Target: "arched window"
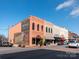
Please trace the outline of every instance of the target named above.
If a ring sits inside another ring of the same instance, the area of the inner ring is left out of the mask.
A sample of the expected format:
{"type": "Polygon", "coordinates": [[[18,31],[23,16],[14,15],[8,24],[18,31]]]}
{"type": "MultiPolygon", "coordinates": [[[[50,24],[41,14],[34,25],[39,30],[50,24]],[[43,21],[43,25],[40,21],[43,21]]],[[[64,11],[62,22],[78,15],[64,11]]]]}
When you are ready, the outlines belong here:
{"type": "Polygon", "coordinates": [[[48,28],[46,26],[46,32],[48,32],[48,28]]]}
{"type": "Polygon", "coordinates": [[[42,24],[41,29],[43,32],[43,26],[42,24]]]}
{"type": "Polygon", "coordinates": [[[50,27],[49,29],[49,34],[50,32],[50,27]]]}
{"type": "Polygon", "coordinates": [[[37,31],[39,31],[39,24],[37,24],[37,31]]]}
{"type": "Polygon", "coordinates": [[[52,32],[52,27],[51,29],[51,34],[52,32]]]}
{"type": "Polygon", "coordinates": [[[32,23],[32,30],[36,29],[35,28],[35,23],[32,23]]]}

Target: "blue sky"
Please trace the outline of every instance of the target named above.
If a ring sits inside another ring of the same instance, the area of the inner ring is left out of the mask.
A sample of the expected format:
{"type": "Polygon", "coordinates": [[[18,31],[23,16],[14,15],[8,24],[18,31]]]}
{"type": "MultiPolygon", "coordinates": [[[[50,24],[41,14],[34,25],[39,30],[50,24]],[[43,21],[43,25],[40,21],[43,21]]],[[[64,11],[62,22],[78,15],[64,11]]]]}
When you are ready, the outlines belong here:
{"type": "Polygon", "coordinates": [[[79,34],[79,25],[78,27],[79,21],[79,1],[77,0],[0,0],[0,34],[6,35],[7,37],[8,33],[8,30],[7,30],[9,26],[10,26],[17,23],[18,22],[30,16],[31,15],[36,16],[40,18],[44,19],[53,23],[59,26],[65,27],[69,30],[78,34],[79,34]]]}

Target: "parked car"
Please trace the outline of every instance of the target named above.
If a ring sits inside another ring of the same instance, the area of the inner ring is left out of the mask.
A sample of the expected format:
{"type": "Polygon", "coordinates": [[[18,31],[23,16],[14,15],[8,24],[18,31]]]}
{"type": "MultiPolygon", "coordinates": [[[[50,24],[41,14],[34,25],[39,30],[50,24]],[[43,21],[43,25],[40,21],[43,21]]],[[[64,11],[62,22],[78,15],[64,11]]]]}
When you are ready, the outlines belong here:
{"type": "Polygon", "coordinates": [[[60,42],[57,42],[57,45],[64,45],[60,42]]]}
{"type": "Polygon", "coordinates": [[[0,41],[0,46],[1,48],[2,44],[0,41]]]}
{"type": "Polygon", "coordinates": [[[64,42],[57,42],[57,45],[64,45],[64,42]]]}
{"type": "Polygon", "coordinates": [[[78,48],[79,46],[79,42],[75,41],[71,41],[68,43],[68,47],[74,47],[78,48]]]}
{"type": "Polygon", "coordinates": [[[67,45],[69,43],[66,41],[64,41],[64,45],[67,45]]]}
{"type": "Polygon", "coordinates": [[[7,42],[3,42],[2,45],[2,47],[12,47],[14,45],[11,43],[7,42]]]}

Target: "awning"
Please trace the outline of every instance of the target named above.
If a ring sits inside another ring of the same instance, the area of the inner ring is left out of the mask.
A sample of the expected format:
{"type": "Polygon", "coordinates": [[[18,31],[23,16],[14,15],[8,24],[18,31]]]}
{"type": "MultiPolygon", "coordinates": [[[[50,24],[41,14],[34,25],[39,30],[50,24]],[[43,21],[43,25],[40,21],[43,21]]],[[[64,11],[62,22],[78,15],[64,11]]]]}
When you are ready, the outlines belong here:
{"type": "Polygon", "coordinates": [[[45,39],[51,40],[55,40],[54,37],[46,36],[45,39]]]}

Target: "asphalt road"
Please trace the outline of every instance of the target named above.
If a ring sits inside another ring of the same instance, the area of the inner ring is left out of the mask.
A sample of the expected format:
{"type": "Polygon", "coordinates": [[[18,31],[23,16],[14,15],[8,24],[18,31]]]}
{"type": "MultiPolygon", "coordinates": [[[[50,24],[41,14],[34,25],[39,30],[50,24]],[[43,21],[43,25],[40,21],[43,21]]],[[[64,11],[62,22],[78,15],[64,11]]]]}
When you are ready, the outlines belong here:
{"type": "MultiPolygon", "coordinates": [[[[58,47],[53,47],[53,48],[49,47],[49,48],[15,48],[13,47],[13,48],[7,48],[5,47],[5,48],[0,48],[0,59],[79,59],[79,53],[66,52],[66,51],[64,52],[64,51],[59,51],[60,49],[63,49],[63,48],[61,48],[62,46],[61,46],[60,47],[58,46],[58,47]],[[59,48],[59,50],[54,50],[59,48]]],[[[79,50],[78,48],[77,50],[79,50]]],[[[69,48],[66,48],[69,49],[69,48]]],[[[65,49],[65,48],[64,49],[65,49]]]]}
{"type": "Polygon", "coordinates": [[[16,53],[20,52],[33,50],[39,49],[41,48],[25,48],[13,47],[0,47],[0,55],[13,53],[16,53]]]}

